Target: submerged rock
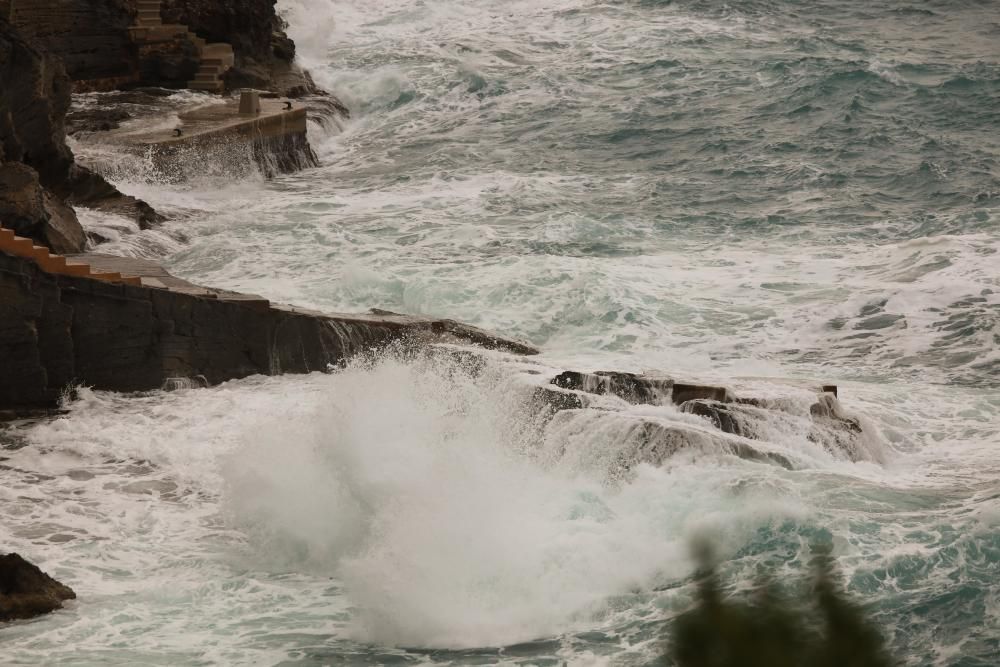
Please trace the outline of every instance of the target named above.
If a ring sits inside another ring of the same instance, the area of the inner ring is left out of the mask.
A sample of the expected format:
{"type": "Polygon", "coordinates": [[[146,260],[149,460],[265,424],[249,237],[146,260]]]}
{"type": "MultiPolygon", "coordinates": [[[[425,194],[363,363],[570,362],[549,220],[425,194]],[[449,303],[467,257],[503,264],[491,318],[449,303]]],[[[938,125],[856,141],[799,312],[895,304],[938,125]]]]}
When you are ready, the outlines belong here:
{"type": "Polygon", "coordinates": [[[659,404],[666,398],[670,398],[673,380],[668,378],[651,378],[631,373],[610,371],[599,371],[592,373],[585,373],[574,371],[565,371],[552,379],[551,383],[565,389],[572,389],[600,395],[613,395],[633,404],[659,404]]]}
{"type": "Polygon", "coordinates": [[[7,621],[32,618],[61,608],[64,601],[77,598],[75,592],[67,586],[55,580],[36,566],[15,553],[0,555],[0,621],[7,621]]]}
{"type": "Polygon", "coordinates": [[[751,437],[750,431],[741,421],[734,408],[719,401],[700,399],[693,399],[683,403],[681,407],[683,412],[697,415],[707,418],[717,428],[723,432],[746,437],[751,437]]]}

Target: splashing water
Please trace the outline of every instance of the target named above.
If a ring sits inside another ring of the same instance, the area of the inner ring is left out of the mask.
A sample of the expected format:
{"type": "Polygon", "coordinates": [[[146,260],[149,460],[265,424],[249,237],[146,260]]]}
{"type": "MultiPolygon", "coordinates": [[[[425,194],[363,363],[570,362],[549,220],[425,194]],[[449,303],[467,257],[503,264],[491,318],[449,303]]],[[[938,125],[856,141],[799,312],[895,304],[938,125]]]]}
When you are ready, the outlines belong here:
{"type": "MultiPolygon", "coordinates": [[[[125,396],[82,390],[63,417],[4,430],[1,541],[76,588],[80,600],[51,618],[6,627],[0,641],[13,661],[202,664],[440,663],[445,664],[647,664],[660,653],[662,625],[691,602],[689,541],[704,534],[717,539],[727,581],[799,572],[813,542],[830,542],[851,594],[863,602],[907,665],[992,665],[1000,651],[1000,463],[1000,283],[996,269],[1000,145],[991,131],[1000,96],[995,17],[980,3],[867,6],[842,0],[817,3],[629,3],[288,0],[279,3],[301,58],[354,112],[344,129],[309,126],[323,167],[273,179],[212,175],[172,185],[136,164],[111,173],[121,187],[172,215],[160,230],[134,231],[125,221],[86,211],[80,216],[111,252],[162,257],[170,270],[188,279],[328,311],[386,309],[451,317],[530,339],[544,348],[536,380],[509,362],[493,360],[481,375],[444,356],[363,361],[332,375],[247,379],[212,388],[125,396]],[[638,464],[616,473],[636,425],[649,421],[698,433],[705,423],[670,406],[605,405],[548,416],[533,408],[526,388],[565,368],[663,371],[785,397],[790,411],[768,418],[757,446],[793,462],[790,470],[692,442],[660,466],[638,464]],[[855,463],[808,439],[796,415],[809,408],[801,393],[767,377],[836,381],[844,406],[866,426],[865,456],[855,463]]],[[[112,164],[114,152],[89,138],[73,147],[85,162],[112,164]]]]}

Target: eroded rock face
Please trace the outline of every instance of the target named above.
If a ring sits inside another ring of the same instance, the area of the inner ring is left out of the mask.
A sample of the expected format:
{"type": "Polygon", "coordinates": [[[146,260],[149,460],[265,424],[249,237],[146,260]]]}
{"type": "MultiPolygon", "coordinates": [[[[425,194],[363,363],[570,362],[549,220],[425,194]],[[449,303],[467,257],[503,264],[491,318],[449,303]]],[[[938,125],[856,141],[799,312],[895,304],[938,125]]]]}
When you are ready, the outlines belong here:
{"type": "Polygon", "coordinates": [[[553,379],[551,383],[562,388],[582,391],[595,394],[608,394],[616,396],[632,404],[660,404],[665,401],[669,402],[674,382],[668,378],[651,378],[631,373],[608,371],[599,371],[592,373],[584,373],[573,371],[565,371],[553,379]]]}
{"type": "Polygon", "coordinates": [[[223,76],[228,90],[246,87],[273,90],[284,96],[294,97],[322,94],[309,75],[294,63],[295,47],[284,31],[286,26],[275,10],[275,0],[163,0],[161,14],[165,22],[183,24],[198,35],[210,42],[224,42],[232,45],[236,59],[236,65],[223,76]]]}
{"type": "Polygon", "coordinates": [[[736,436],[740,439],[708,438],[703,430],[660,425],[653,421],[633,433],[638,447],[622,459],[621,470],[625,470],[636,462],[658,464],[681,449],[693,447],[712,448],[742,457],[792,468],[789,458],[749,443],[754,440],[765,441],[775,436],[775,429],[799,434],[820,445],[835,455],[855,461],[869,460],[881,462],[882,456],[878,449],[872,450],[859,420],[846,414],[837,397],[837,387],[832,385],[810,387],[816,398],[805,413],[800,400],[770,399],[740,395],[723,386],[676,381],[662,374],[640,374],[606,371],[590,372],[564,371],[551,379],[550,384],[558,388],[541,387],[534,389],[533,405],[545,407],[552,416],[561,411],[581,408],[614,409],[613,405],[599,405],[583,399],[587,394],[616,396],[633,405],[677,405],[683,413],[699,416],[720,433],[736,436]]]}
{"type": "Polygon", "coordinates": [[[0,219],[5,227],[12,229],[20,236],[30,238],[60,254],[78,253],[83,251],[86,245],[86,237],[74,211],[40,185],[37,172],[23,164],[11,162],[0,164],[0,219]]]}
{"type": "Polygon", "coordinates": [[[78,83],[77,90],[107,90],[136,79],[135,65],[136,61],[135,47],[129,37],[128,28],[132,23],[132,11],[127,0],[17,0],[13,3],[12,22],[47,52],[61,60],[70,79],[78,83]]]}
{"type": "Polygon", "coordinates": [[[16,553],[12,553],[0,556],[0,621],[7,621],[31,618],[51,612],[62,607],[63,601],[77,598],[75,592],[67,586],[57,581],[16,553]]]}
{"type": "Polygon", "coordinates": [[[47,187],[64,180],[74,162],[73,154],[66,144],[63,120],[70,105],[71,81],[57,58],[46,55],[8,22],[0,17],[0,140],[5,160],[24,163],[38,172],[42,184],[47,187]]]}
{"type": "Polygon", "coordinates": [[[29,172],[15,166],[5,171],[6,180],[0,186],[10,190],[5,195],[6,207],[0,220],[17,219],[20,227],[30,229],[30,236],[60,252],[79,252],[83,248],[76,245],[84,236],[77,220],[64,204],[83,204],[95,208],[129,214],[141,223],[157,218],[148,205],[121,193],[104,179],[75,163],[73,153],[66,144],[65,117],[71,102],[71,81],[58,58],[44,51],[6,19],[0,15],[0,163],[16,163],[33,171],[37,182],[44,191],[39,196],[29,172]],[[49,222],[57,223],[50,231],[49,222]]]}

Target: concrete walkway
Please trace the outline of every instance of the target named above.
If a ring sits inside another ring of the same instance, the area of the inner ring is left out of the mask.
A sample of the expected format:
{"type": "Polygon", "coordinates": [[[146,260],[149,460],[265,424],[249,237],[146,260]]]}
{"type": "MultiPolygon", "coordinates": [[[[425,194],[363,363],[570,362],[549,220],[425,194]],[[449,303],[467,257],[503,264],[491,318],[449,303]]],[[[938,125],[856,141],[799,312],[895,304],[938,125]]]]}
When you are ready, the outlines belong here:
{"type": "Polygon", "coordinates": [[[179,114],[179,135],[172,129],[159,129],[144,133],[113,131],[104,136],[109,140],[143,146],[179,147],[189,143],[200,143],[216,139],[222,139],[241,136],[245,139],[260,139],[295,134],[305,134],[307,130],[307,113],[305,107],[287,109],[287,105],[296,103],[283,99],[260,99],[260,114],[241,114],[238,100],[204,106],[179,114]]]}

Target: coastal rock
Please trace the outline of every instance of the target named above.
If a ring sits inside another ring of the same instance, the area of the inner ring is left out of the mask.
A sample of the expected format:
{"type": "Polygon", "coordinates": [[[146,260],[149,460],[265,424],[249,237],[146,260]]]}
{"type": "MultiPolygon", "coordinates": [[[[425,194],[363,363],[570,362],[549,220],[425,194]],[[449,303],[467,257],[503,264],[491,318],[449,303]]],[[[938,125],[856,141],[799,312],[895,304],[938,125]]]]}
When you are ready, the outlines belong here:
{"type": "Polygon", "coordinates": [[[51,577],[16,553],[0,555],[0,621],[7,621],[32,618],[61,608],[64,601],[77,598],[74,591],[51,577]]]}
{"type": "Polygon", "coordinates": [[[61,61],[70,80],[74,82],[76,91],[110,90],[120,85],[137,81],[136,48],[129,36],[128,29],[133,22],[133,3],[126,0],[13,0],[12,23],[44,50],[61,61]]]}
{"type": "MultiPolygon", "coordinates": [[[[66,144],[65,117],[71,101],[71,82],[58,58],[43,51],[9,22],[0,16],[0,152],[4,161],[24,164],[36,172],[38,181],[54,201],[87,206],[129,215],[144,225],[159,218],[147,204],[122,194],[104,179],[75,163],[73,153],[66,144]]],[[[67,215],[62,215],[63,226],[62,235],[70,241],[82,237],[82,231],[69,231],[72,222],[67,215]]],[[[24,211],[24,219],[32,218],[32,211],[24,211]]],[[[47,236],[32,236],[46,243],[47,236]]],[[[58,204],[51,204],[50,209],[58,208],[58,204]]]]}
{"type": "Polygon", "coordinates": [[[314,84],[310,76],[294,62],[295,45],[285,32],[286,25],[275,10],[275,0],[163,0],[161,12],[164,22],[183,24],[198,35],[210,42],[224,42],[233,46],[236,64],[222,77],[228,90],[248,87],[271,90],[287,97],[326,94],[314,84]]]}
{"type": "Polygon", "coordinates": [[[74,162],[73,154],[65,143],[63,119],[70,105],[71,81],[57,58],[46,55],[0,16],[0,138],[5,160],[25,163],[37,171],[43,186],[49,187],[64,180],[74,162]]]}
{"type": "Polygon", "coordinates": [[[32,239],[60,254],[83,252],[86,245],[86,237],[74,211],[42,187],[34,170],[22,163],[0,163],[0,219],[4,226],[14,230],[18,235],[32,239]]]}
{"type": "Polygon", "coordinates": [[[702,399],[693,399],[681,404],[681,411],[707,418],[717,428],[723,432],[746,437],[752,437],[751,432],[741,420],[734,407],[718,401],[702,399]]]}
{"type": "Polygon", "coordinates": [[[651,378],[631,373],[608,371],[599,371],[592,373],[585,373],[573,371],[566,371],[552,379],[551,383],[565,389],[572,389],[594,394],[608,394],[616,396],[633,404],[658,404],[670,398],[674,380],[667,378],[651,378]]]}
{"type": "Polygon", "coordinates": [[[139,45],[139,78],[145,86],[163,86],[173,88],[185,88],[195,77],[201,63],[201,54],[198,48],[186,34],[173,34],[157,40],[148,40],[139,45]]]}
{"type": "Polygon", "coordinates": [[[633,404],[659,405],[671,402],[676,405],[681,405],[691,400],[702,399],[724,402],[730,401],[728,391],[723,387],[678,382],[666,376],[638,374],[614,371],[601,371],[591,372],[565,371],[553,379],[551,383],[566,389],[571,389],[599,395],[614,395],[633,404]]]}
{"type": "Polygon", "coordinates": [[[630,458],[630,463],[648,463],[654,465],[660,465],[667,459],[683,449],[694,447],[703,451],[717,450],[729,453],[744,459],[773,464],[789,469],[793,467],[790,461],[783,455],[765,451],[745,442],[715,437],[700,431],[663,424],[652,420],[645,420],[635,426],[631,435],[635,447],[634,452],[630,458]]]}
{"type": "Polygon", "coordinates": [[[686,383],[676,383],[673,385],[671,397],[674,404],[678,405],[682,405],[688,401],[701,399],[722,402],[728,402],[730,398],[727,388],[717,386],[686,383]]]}

